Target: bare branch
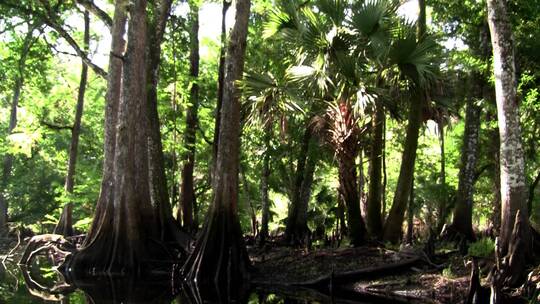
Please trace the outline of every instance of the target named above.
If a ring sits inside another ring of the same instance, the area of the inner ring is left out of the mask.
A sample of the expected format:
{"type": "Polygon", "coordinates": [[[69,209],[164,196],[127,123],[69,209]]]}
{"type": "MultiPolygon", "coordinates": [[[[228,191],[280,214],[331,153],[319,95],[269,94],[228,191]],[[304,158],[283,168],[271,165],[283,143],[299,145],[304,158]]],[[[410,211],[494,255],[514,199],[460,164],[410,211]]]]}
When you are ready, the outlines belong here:
{"type": "MultiPolygon", "coordinates": [[[[78,56],[97,74],[105,78],[107,77],[107,72],[100,67],[93,63],[88,57],[86,52],[82,50],[78,44],[68,32],[58,23],[56,21],[54,17],[49,15],[52,13],[48,11],[46,16],[44,13],[34,9],[20,5],[20,3],[16,3],[7,1],[2,4],[10,8],[12,8],[21,12],[28,16],[32,16],[36,17],[40,19],[48,26],[56,31],[60,36],[66,40],[75,51],[78,56]]],[[[47,5],[44,6],[47,8],[47,5]]]]}
{"type": "Polygon", "coordinates": [[[112,27],[112,19],[105,11],[100,8],[91,0],[77,0],[76,2],[82,6],[91,13],[98,17],[109,29],[109,31],[112,27]]]}
{"type": "Polygon", "coordinates": [[[78,44],[64,28],[50,19],[45,16],[44,22],[49,26],[55,30],[59,35],[67,41],[77,54],[83,61],[86,64],[97,74],[105,78],[107,77],[107,73],[103,69],[92,62],[88,57],[86,52],[82,50],[78,44]]]}
{"type": "Polygon", "coordinates": [[[56,130],[72,130],[73,128],[73,126],[58,125],[54,123],[48,122],[44,120],[41,120],[40,123],[45,126],[51,129],[56,130]]]}
{"type": "Polygon", "coordinates": [[[42,38],[46,45],[52,50],[57,53],[71,56],[76,57],[78,57],[78,55],[76,54],[63,51],[58,50],[55,45],[51,43],[47,40],[45,36],[42,37],[42,38]]]}

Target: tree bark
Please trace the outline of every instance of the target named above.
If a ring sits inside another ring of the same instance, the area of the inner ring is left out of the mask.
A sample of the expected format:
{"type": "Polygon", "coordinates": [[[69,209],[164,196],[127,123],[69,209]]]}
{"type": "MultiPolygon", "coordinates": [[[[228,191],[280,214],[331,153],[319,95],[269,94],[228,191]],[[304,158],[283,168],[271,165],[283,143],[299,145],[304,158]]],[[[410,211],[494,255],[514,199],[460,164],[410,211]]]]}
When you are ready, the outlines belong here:
{"type": "Polygon", "coordinates": [[[164,163],[163,148],[161,139],[160,124],[158,112],[158,107],[157,88],[159,80],[159,69],[161,58],[161,46],[172,3],[172,0],[160,0],[162,1],[149,2],[151,12],[147,18],[149,22],[147,38],[148,42],[146,53],[147,73],[146,82],[147,80],[147,119],[149,127],[147,136],[149,180],[151,203],[154,214],[155,224],[159,233],[159,240],[175,244],[183,248],[186,244],[186,235],[180,231],[179,227],[172,214],[167,187],[167,183],[164,163]]]}
{"type": "MultiPolygon", "coordinates": [[[[474,178],[476,170],[476,166],[478,155],[478,149],[480,122],[480,108],[476,103],[475,97],[471,96],[466,100],[466,108],[465,127],[461,152],[461,160],[458,187],[453,219],[451,226],[455,232],[469,241],[475,241],[475,236],[472,225],[473,198],[474,190],[474,178]]],[[[482,92],[481,75],[475,74],[472,79],[475,88],[473,88],[474,96],[480,96],[477,94],[482,92]]]]}
{"type": "MultiPolygon", "coordinates": [[[[111,50],[109,58],[109,66],[106,99],[104,125],[104,157],[102,173],[102,179],[100,192],[94,215],[94,219],[102,218],[104,215],[112,212],[112,204],[107,204],[107,201],[111,200],[114,189],[114,158],[116,146],[116,134],[118,115],[118,109],[122,92],[122,85],[123,63],[125,48],[125,42],[124,37],[127,19],[127,0],[116,0],[111,35],[111,50]]],[[[83,243],[83,247],[91,244],[99,233],[100,227],[104,222],[101,220],[94,220],[83,243]]]]}
{"type": "Polygon", "coordinates": [[[211,171],[211,177],[213,177],[214,173],[215,166],[217,161],[217,156],[219,144],[219,139],[221,116],[221,112],[223,96],[225,73],[225,64],[227,43],[226,20],[226,14],[232,3],[232,1],[228,0],[223,0],[222,9],[221,29],[220,44],[221,42],[218,76],[218,84],[217,101],[215,113],[215,123],[213,145],[213,163],[211,171]]]}
{"type": "Polygon", "coordinates": [[[262,209],[261,224],[261,228],[259,236],[259,245],[262,246],[264,245],[268,237],[269,233],[269,227],[268,229],[269,222],[270,208],[269,189],[270,167],[269,163],[270,161],[270,150],[271,126],[266,126],[264,138],[265,146],[265,150],[263,158],[263,164],[261,180],[261,193],[262,209]]]}
{"type": "Polygon", "coordinates": [[[383,224],[386,217],[386,213],[387,207],[386,201],[387,181],[387,176],[386,155],[386,117],[384,117],[383,124],[383,139],[382,146],[383,144],[382,153],[382,168],[383,174],[382,195],[382,206],[381,221],[383,224]]]}
{"type": "Polygon", "coordinates": [[[493,230],[494,235],[496,236],[500,235],[501,219],[501,199],[500,158],[500,147],[499,132],[498,127],[494,129],[489,131],[489,135],[493,138],[492,142],[490,146],[490,151],[494,157],[494,171],[492,175],[493,177],[493,184],[492,186],[493,200],[491,203],[493,207],[493,211],[491,215],[491,219],[493,230]]]}
{"type": "Polygon", "coordinates": [[[422,91],[417,96],[418,102],[412,102],[409,111],[408,123],[407,127],[406,136],[399,176],[393,202],[386,222],[384,226],[383,239],[394,243],[398,242],[402,235],[402,225],[406,208],[409,200],[410,187],[414,174],[414,170],[418,141],[422,110],[425,103],[425,95],[422,91]]]}
{"type": "Polygon", "coordinates": [[[488,21],[493,49],[495,84],[499,128],[500,148],[501,193],[501,206],[502,212],[500,238],[501,255],[507,254],[516,215],[519,209],[522,223],[520,227],[524,231],[518,232],[526,250],[525,256],[529,257],[530,234],[526,201],[527,193],[525,178],[525,162],[522,144],[517,95],[515,62],[514,61],[514,45],[511,27],[505,1],[501,0],[487,0],[488,21]]]}
{"type": "Polygon", "coordinates": [[[245,172],[247,171],[245,169],[241,164],[240,169],[240,174],[242,186],[242,190],[246,199],[248,203],[250,213],[251,223],[251,232],[253,236],[253,237],[257,237],[259,233],[258,223],[254,206],[253,206],[249,191],[249,186],[248,181],[247,181],[245,172]]]}
{"type": "MultiPolygon", "coordinates": [[[[426,92],[421,88],[416,88],[416,102],[411,102],[408,117],[408,122],[405,142],[397,185],[395,191],[393,203],[386,222],[384,226],[383,239],[395,243],[401,238],[403,220],[409,197],[410,185],[413,179],[417,147],[422,113],[427,99],[426,92]]],[[[421,41],[426,32],[426,13],[425,0],[419,0],[419,15],[417,23],[417,39],[421,41]]]]}
{"type": "Polygon", "coordinates": [[[182,172],[181,175],[182,181],[180,193],[181,193],[181,199],[182,221],[184,229],[191,231],[195,230],[193,218],[193,205],[195,200],[193,174],[195,161],[196,143],[197,114],[199,103],[199,87],[198,83],[199,71],[199,40],[198,36],[199,26],[199,6],[195,3],[190,1],[190,17],[191,21],[190,44],[190,74],[191,78],[190,101],[190,105],[187,110],[186,117],[186,126],[184,136],[184,144],[187,150],[184,155],[182,172]]]}
{"type": "Polygon", "coordinates": [[[438,208],[438,219],[435,233],[438,235],[442,229],[446,221],[447,215],[446,209],[448,204],[447,200],[446,183],[446,169],[445,171],[446,163],[445,145],[444,122],[442,117],[438,121],[439,138],[440,152],[440,172],[439,176],[440,182],[440,200],[438,208]]]}
{"type": "Polygon", "coordinates": [[[355,142],[354,144],[346,145],[349,149],[340,151],[337,156],[338,160],[339,184],[340,193],[344,200],[347,211],[348,233],[352,246],[359,246],[364,243],[366,235],[366,229],[361,215],[356,173],[356,168],[355,161],[357,154],[357,147],[355,142]]]}
{"type": "MultiPolygon", "coordinates": [[[[82,66],[77,101],[74,124],[72,130],[70,147],[69,151],[68,168],[65,183],[65,190],[70,196],[73,193],[79,141],[82,117],[84,106],[84,102],[88,73],[88,65],[83,61],[81,61],[82,66]]],[[[65,236],[69,236],[73,235],[73,224],[72,217],[73,203],[69,201],[64,207],[58,223],[54,230],[54,234],[60,234],[65,236]]],[[[90,39],[89,27],[90,25],[90,19],[88,11],[84,11],[84,45],[83,47],[85,52],[88,52],[90,39]]]]}
{"type": "MultiPolygon", "coordinates": [[[[15,78],[15,83],[13,89],[11,105],[10,118],[7,133],[8,135],[12,134],[17,125],[17,111],[24,82],[24,75],[27,57],[33,43],[34,39],[33,33],[36,27],[35,25],[29,25],[30,27],[24,39],[20,55],[17,66],[17,72],[15,78]]],[[[7,188],[12,169],[14,157],[9,151],[4,157],[2,169],[2,176],[0,182],[0,235],[7,231],[8,213],[8,208],[9,204],[4,192],[7,188]]]]}
{"type": "Polygon", "coordinates": [[[88,274],[90,268],[99,273],[139,273],[143,259],[149,254],[143,240],[148,236],[156,235],[152,220],[152,209],[150,205],[150,192],[148,178],[148,168],[147,139],[148,121],[146,115],[147,102],[146,81],[146,59],[145,53],[147,45],[146,32],[147,28],[146,15],[146,1],[139,0],[132,3],[129,9],[130,15],[128,27],[128,44],[124,59],[122,83],[122,96],[119,103],[118,112],[113,172],[114,184],[112,194],[105,202],[108,211],[94,218],[94,222],[104,221],[96,231],[91,231],[87,238],[91,240],[74,258],[76,271],[82,274],[88,274]]]}
{"type": "Polygon", "coordinates": [[[407,225],[406,236],[405,240],[406,244],[412,245],[413,241],[414,216],[414,177],[411,183],[411,187],[409,201],[407,211],[407,225]]]}
{"type": "MultiPolygon", "coordinates": [[[[364,153],[369,152],[364,150],[360,147],[358,155],[358,181],[359,193],[361,213],[363,216],[364,221],[367,221],[368,207],[368,194],[366,191],[366,184],[369,184],[369,179],[367,177],[365,173],[364,166],[364,153]]],[[[368,176],[371,169],[371,165],[368,165],[368,176]]],[[[369,191],[369,185],[368,186],[368,193],[369,191]]]]}
{"type": "Polygon", "coordinates": [[[305,168],[307,160],[310,140],[312,136],[311,131],[307,125],[306,126],[301,144],[296,166],[295,177],[292,191],[291,200],[288,211],[288,215],[286,223],[285,234],[286,243],[291,243],[295,239],[295,235],[302,231],[301,227],[297,227],[297,221],[299,210],[299,200],[304,177],[305,177],[305,168]]]}
{"type": "MultiPolygon", "coordinates": [[[[120,68],[113,71],[107,92],[118,93],[119,99],[115,136],[117,140],[105,142],[115,146],[113,155],[107,154],[112,148],[105,146],[106,154],[114,160],[106,159],[104,167],[108,164],[112,164],[112,172],[104,172],[104,182],[108,182],[105,178],[110,178],[110,183],[102,190],[102,198],[98,203],[92,227],[81,250],[74,255],[71,267],[76,274],[83,275],[108,274],[137,274],[145,272],[150,254],[154,258],[171,258],[168,251],[158,246],[149,246],[150,242],[162,239],[165,227],[160,227],[155,224],[167,219],[157,212],[151,201],[151,178],[149,149],[150,123],[149,119],[148,84],[152,80],[147,77],[152,58],[148,58],[149,43],[154,42],[147,39],[148,22],[147,15],[147,4],[145,0],[132,1],[129,8],[128,41],[127,49],[120,66],[115,66],[114,58],[118,58],[114,52],[120,43],[123,35],[115,35],[123,32],[127,7],[127,2],[117,1],[115,8],[111,62],[111,67],[120,68]]],[[[187,249],[188,238],[180,245],[187,249]]],[[[168,205],[163,204],[159,211],[164,211],[168,205]]],[[[111,97],[107,102],[115,102],[111,97]]]]}
{"type": "Polygon", "coordinates": [[[243,72],[250,7],[250,0],[237,0],[236,5],[236,21],[229,41],[227,55],[225,63],[225,74],[223,90],[223,96],[215,173],[213,180],[213,200],[202,232],[196,242],[194,250],[188,258],[181,271],[187,280],[199,286],[210,287],[217,287],[222,297],[230,299],[238,296],[238,287],[244,285],[249,274],[250,263],[243,239],[238,216],[238,181],[240,134],[240,92],[236,82],[242,78],[243,72]]]}
{"type": "Polygon", "coordinates": [[[367,209],[367,226],[369,234],[373,237],[377,238],[381,237],[383,228],[381,212],[382,187],[381,182],[381,177],[383,146],[383,137],[384,111],[381,104],[376,103],[372,124],[372,144],[370,160],[371,162],[369,174],[370,178],[367,209]]]}

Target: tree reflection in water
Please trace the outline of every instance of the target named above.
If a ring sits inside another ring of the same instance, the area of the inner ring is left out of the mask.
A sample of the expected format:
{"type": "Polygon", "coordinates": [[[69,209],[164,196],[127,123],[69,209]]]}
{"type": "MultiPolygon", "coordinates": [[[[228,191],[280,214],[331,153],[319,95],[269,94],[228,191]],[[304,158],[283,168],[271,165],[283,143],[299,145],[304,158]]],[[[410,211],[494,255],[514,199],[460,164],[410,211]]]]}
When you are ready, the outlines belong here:
{"type": "MultiPolygon", "coordinates": [[[[172,304],[235,303],[245,304],[271,303],[388,303],[388,297],[362,293],[347,289],[332,290],[327,288],[319,288],[315,289],[296,286],[286,286],[281,284],[269,285],[254,285],[248,290],[241,290],[234,294],[241,295],[237,298],[225,298],[221,296],[229,293],[206,287],[200,288],[194,283],[188,283],[179,278],[173,283],[171,276],[165,275],[141,278],[124,276],[99,276],[83,279],[79,278],[65,277],[57,270],[55,280],[46,277],[39,271],[21,266],[20,271],[29,294],[24,300],[9,301],[12,303],[33,303],[36,297],[46,301],[74,304],[82,303],[93,304],[136,304],[141,303],[172,304]]],[[[414,300],[397,297],[391,303],[420,303],[414,300]]]]}

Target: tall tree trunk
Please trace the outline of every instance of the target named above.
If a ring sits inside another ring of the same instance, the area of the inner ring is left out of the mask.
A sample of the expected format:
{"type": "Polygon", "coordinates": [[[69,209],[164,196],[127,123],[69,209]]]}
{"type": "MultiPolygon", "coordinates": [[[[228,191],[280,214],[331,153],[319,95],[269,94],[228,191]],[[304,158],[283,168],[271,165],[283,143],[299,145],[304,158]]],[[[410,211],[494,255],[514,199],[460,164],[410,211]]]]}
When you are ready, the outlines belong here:
{"type": "MultiPolygon", "coordinates": [[[[416,101],[411,101],[409,110],[407,130],[400,171],[392,205],[386,222],[384,228],[383,236],[384,240],[397,243],[402,235],[402,227],[404,216],[408,201],[410,189],[410,185],[413,179],[417,147],[418,143],[419,131],[421,124],[421,117],[427,98],[425,91],[421,88],[417,88],[416,101]]],[[[419,0],[419,15],[417,23],[418,40],[422,39],[426,32],[426,13],[425,0],[419,0]]]]}
{"type": "Polygon", "coordinates": [[[493,151],[495,167],[493,175],[494,176],[494,180],[492,188],[493,194],[493,199],[492,204],[493,208],[493,212],[491,216],[494,231],[494,235],[500,235],[501,223],[501,177],[500,169],[501,171],[500,160],[500,148],[499,131],[497,127],[496,129],[492,130],[493,142],[493,149],[496,151],[493,151]]]}
{"type": "Polygon", "coordinates": [[[301,232],[297,234],[297,242],[295,243],[300,243],[304,245],[308,244],[311,233],[307,224],[308,220],[308,215],[309,203],[311,196],[314,178],[314,173],[316,169],[316,166],[318,159],[315,154],[316,145],[316,141],[312,139],[310,142],[309,152],[306,163],[304,176],[299,195],[297,219],[296,220],[296,227],[299,227],[301,232]]]}
{"type": "MultiPolygon", "coordinates": [[[[470,241],[476,240],[472,225],[473,197],[474,191],[474,179],[476,168],[478,149],[480,122],[480,108],[476,103],[476,98],[471,96],[467,98],[466,107],[465,128],[462,146],[458,188],[453,219],[451,226],[453,231],[457,232],[462,237],[470,241]]],[[[474,96],[481,94],[481,75],[475,74],[472,81],[474,85],[473,91],[474,96]]]]}
{"type": "Polygon", "coordinates": [[[175,243],[181,247],[185,247],[187,243],[186,235],[179,230],[178,224],[174,219],[168,195],[163,152],[158,111],[158,107],[157,88],[159,80],[159,70],[161,58],[161,46],[172,3],[172,0],[149,1],[148,27],[147,36],[148,43],[146,51],[146,86],[147,90],[146,95],[147,100],[146,105],[147,106],[146,113],[148,123],[147,146],[150,193],[150,195],[155,224],[161,241],[175,243]]]}
{"type": "MultiPolygon", "coordinates": [[[[148,237],[156,237],[152,219],[152,209],[150,205],[150,193],[148,177],[147,133],[148,127],[148,121],[146,117],[147,102],[146,81],[146,66],[145,53],[147,45],[146,32],[147,28],[146,15],[146,1],[138,0],[133,3],[129,10],[130,14],[128,30],[128,43],[123,62],[122,93],[118,109],[115,150],[113,164],[113,193],[103,201],[105,210],[103,214],[96,214],[93,222],[98,222],[96,230],[91,230],[84,248],[73,257],[74,270],[81,275],[89,274],[90,270],[98,273],[139,272],[143,261],[148,255],[148,249],[144,241],[148,237]]],[[[128,8],[123,4],[119,10],[123,11],[128,8]]],[[[97,210],[102,209],[98,205],[97,210]]]]}
{"type": "MultiPolygon", "coordinates": [[[[236,82],[242,78],[244,63],[250,6],[250,0],[236,0],[236,20],[230,38],[225,65],[225,76],[223,84],[223,95],[216,164],[213,181],[213,200],[202,232],[196,242],[195,247],[182,268],[182,272],[188,280],[200,286],[209,287],[217,287],[220,295],[226,299],[236,298],[239,286],[244,285],[248,276],[250,263],[243,239],[238,214],[238,181],[240,134],[240,92],[236,82]]],[[[207,295],[210,297],[218,295],[207,295]]]]}
{"type": "Polygon", "coordinates": [[[222,9],[221,30],[220,43],[221,43],[219,64],[218,71],[218,84],[217,101],[215,113],[215,125],[214,129],[213,150],[213,163],[210,174],[212,178],[213,177],[216,164],[217,160],[217,156],[219,144],[219,139],[221,116],[221,112],[223,96],[225,73],[225,64],[227,43],[226,20],[226,14],[232,3],[232,0],[223,0],[222,9]]]}
{"type": "Polygon", "coordinates": [[[302,188],[304,184],[304,180],[307,174],[306,166],[308,162],[310,143],[312,140],[312,134],[308,125],[306,125],[297,161],[297,164],[291,200],[289,207],[285,231],[285,238],[287,243],[297,245],[305,239],[305,236],[308,232],[307,222],[301,220],[303,211],[300,205],[301,205],[302,188]]]}
{"type": "MultiPolygon", "coordinates": [[[[74,123],[71,131],[71,140],[69,152],[68,167],[65,183],[65,191],[70,195],[73,193],[79,141],[85,94],[87,82],[88,70],[87,64],[83,61],[81,61],[82,66],[78,94],[74,123]]],[[[73,235],[72,218],[73,202],[68,202],[64,207],[59,221],[54,230],[54,233],[69,236],[73,235]]],[[[84,11],[84,32],[83,47],[85,52],[88,52],[90,39],[89,27],[90,19],[88,11],[84,11]]]]}
{"type": "Polygon", "coordinates": [[[356,174],[356,164],[355,166],[356,152],[349,150],[351,151],[342,151],[338,156],[339,187],[340,193],[343,197],[347,210],[348,233],[352,245],[359,246],[364,243],[366,235],[366,230],[364,222],[361,215],[356,174]]]}
{"type": "Polygon", "coordinates": [[[505,0],[487,0],[488,21],[493,49],[494,63],[495,87],[497,104],[500,144],[501,196],[502,213],[500,239],[501,255],[507,254],[516,215],[519,209],[522,224],[519,233],[527,256],[529,256],[530,235],[526,202],[527,190],[525,179],[525,162],[522,144],[517,95],[517,85],[514,57],[514,45],[510,21],[508,15],[505,0]]]}
{"type": "MultiPolygon", "coordinates": [[[[258,223],[254,206],[253,206],[249,191],[249,186],[248,181],[247,181],[245,172],[246,172],[245,168],[241,164],[240,169],[240,174],[242,186],[242,191],[243,191],[250,210],[249,210],[251,222],[251,232],[254,237],[257,237],[259,232],[258,223]]],[[[264,210],[264,205],[263,208],[264,210]]]]}
{"type": "Polygon", "coordinates": [[[270,153],[271,126],[266,126],[265,131],[264,140],[265,146],[265,150],[263,158],[263,164],[261,180],[261,193],[262,209],[261,224],[261,228],[259,236],[259,243],[262,247],[264,245],[269,234],[269,227],[268,229],[269,222],[270,208],[269,189],[270,167],[269,163],[270,161],[270,153]]]}
{"type": "MultiPolygon", "coordinates": [[[[122,92],[122,85],[123,63],[125,44],[124,38],[127,19],[127,0],[116,0],[111,33],[111,50],[109,58],[109,64],[105,111],[104,126],[104,158],[102,172],[102,179],[100,192],[94,215],[94,219],[102,218],[104,214],[108,214],[112,212],[112,205],[106,202],[112,199],[114,188],[114,158],[116,147],[116,133],[118,117],[118,109],[122,92]]],[[[88,245],[94,242],[96,237],[99,233],[100,227],[104,222],[101,220],[94,220],[83,243],[83,247],[88,245]]]]}
{"type": "MultiPolygon", "coordinates": [[[[29,25],[29,30],[26,35],[23,42],[17,68],[17,73],[15,77],[15,83],[13,89],[11,105],[10,117],[7,134],[11,134],[17,125],[17,113],[21,92],[24,82],[24,75],[27,57],[34,40],[33,33],[36,27],[35,25],[29,25]]],[[[4,157],[2,169],[2,176],[0,182],[0,236],[7,230],[8,212],[8,200],[6,199],[4,191],[6,190],[11,173],[14,159],[14,157],[11,153],[7,153],[4,157]]]]}
{"type": "Polygon", "coordinates": [[[438,219],[435,234],[438,235],[442,229],[446,221],[447,215],[446,209],[447,207],[446,177],[446,172],[445,168],[446,164],[445,143],[444,122],[441,117],[438,121],[439,138],[440,154],[440,171],[439,176],[440,184],[440,200],[438,208],[438,219]]]}
{"type": "MultiPolygon", "coordinates": [[[[364,155],[365,151],[361,148],[359,151],[358,178],[359,195],[360,199],[361,214],[363,215],[365,221],[367,221],[368,208],[367,204],[368,204],[368,196],[365,189],[367,184],[369,180],[366,176],[364,168],[364,155]]],[[[371,170],[371,166],[368,166],[368,176],[369,174],[369,170],[371,170]]]]}
{"type": "Polygon", "coordinates": [[[384,112],[381,104],[376,103],[372,124],[372,144],[370,160],[371,162],[369,174],[370,178],[368,198],[367,219],[367,226],[369,234],[373,237],[378,238],[382,235],[382,229],[381,202],[382,196],[381,181],[381,177],[383,146],[383,136],[384,112]]]}
{"type": "MultiPolygon", "coordinates": [[[[112,170],[104,172],[102,191],[91,229],[84,243],[84,247],[73,256],[71,267],[76,273],[82,275],[127,273],[136,274],[146,271],[147,261],[151,254],[153,258],[171,258],[168,251],[149,244],[163,238],[163,230],[168,228],[155,225],[169,219],[166,223],[172,223],[172,214],[164,218],[161,212],[166,211],[168,201],[160,206],[152,206],[151,183],[153,161],[149,163],[149,138],[151,130],[149,116],[148,83],[154,79],[148,77],[148,71],[153,59],[148,57],[149,45],[154,42],[147,39],[148,22],[147,15],[147,4],[145,0],[131,1],[129,9],[128,44],[122,61],[116,62],[120,55],[116,52],[121,50],[123,32],[128,3],[120,0],[116,2],[113,29],[110,78],[108,85],[106,123],[111,123],[111,117],[107,115],[116,116],[116,133],[106,133],[106,143],[115,145],[113,156],[109,152],[113,150],[107,146],[105,156],[114,158],[105,160],[104,169],[112,170]],[[120,97],[116,115],[108,111],[110,103],[115,103],[114,95],[120,97]],[[107,137],[111,135],[116,135],[115,142],[107,137]]],[[[186,250],[189,239],[185,235],[180,245],[186,250]]],[[[106,132],[114,128],[106,124],[106,132]]],[[[159,30],[155,35],[159,36],[159,30]]]]}
{"type": "Polygon", "coordinates": [[[346,224],[345,213],[345,204],[341,195],[338,195],[338,199],[336,213],[336,217],[339,223],[338,230],[339,231],[337,231],[340,241],[343,236],[348,234],[348,228],[346,224]]]}
{"type": "Polygon", "coordinates": [[[382,187],[382,207],[381,220],[383,224],[386,217],[386,213],[387,207],[386,201],[387,181],[387,176],[386,155],[386,117],[385,115],[383,122],[383,128],[382,157],[383,182],[382,187]]]}
{"type": "Polygon", "coordinates": [[[401,165],[396,189],[392,206],[389,212],[387,220],[384,227],[383,238],[387,241],[397,243],[402,235],[402,224],[404,219],[404,215],[409,199],[410,187],[414,174],[414,170],[420,125],[421,125],[421,117],[423,106],[425,102],[425,95],[423,92],[418,95],[418,102],[412,102],[409,111],[409,115],[405,142],[401,165]]]}
{"type": "Polygon", "coordinates": [[[405,241],[406,244],[412,245],[413,241],[414,216],[414,177],[411,183],[411,187],[409,201],[407,211],[407,227],[405,241]]]}
{"type": "Polygon", "coordinates": [[[195,161],[196,142],[197,115],[199,103],[199,88],[198,84],[199,70],[199,40],[198,36],[199,26],[199,6],[191,0],[190,5],[190,19],[191,23],[190,42],[190,77],[191,75],[190,105],[187,110],[186,119],[186,126],[184,136],[184,144],[187,150],[184,155],[182,172],[181,175],[182,181],[180,193],[181,193],[181,199],[180,203],[182,212],[182,221],[184,229],[191,231],[195,230],[193,218],[193,205],[195,200],[193,174],[195,161]]]}
{"type": "Polygon", "coordinates": [[[330,141],[333,145],[338,166],[339,192],[345,203],[347,211],[348,232],[351,244],[354,246],[359,246],[363,244],[366,238],[366,228],[361,213],[358,187],[356,159],[357,159],[359,148],[358,140],[359,132],[358,126],[355,121],[350,102],[341,100],[335,107],[331,107],[327,113],[331,124],[330,141]]]}

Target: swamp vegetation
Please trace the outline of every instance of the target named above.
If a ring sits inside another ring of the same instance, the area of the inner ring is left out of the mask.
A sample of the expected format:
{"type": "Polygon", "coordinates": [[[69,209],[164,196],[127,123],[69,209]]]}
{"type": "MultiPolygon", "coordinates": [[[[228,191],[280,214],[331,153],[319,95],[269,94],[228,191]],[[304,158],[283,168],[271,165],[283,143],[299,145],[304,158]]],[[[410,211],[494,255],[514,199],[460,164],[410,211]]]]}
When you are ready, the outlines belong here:
{"type": "Polygon", "coordinates": [[[540,303],[540,161],[538,149],[540,129],[540,1],[368,0],[83,0],[1,0],[0,5],[0,277],[0,303],[237,303],[540,303]]]}

